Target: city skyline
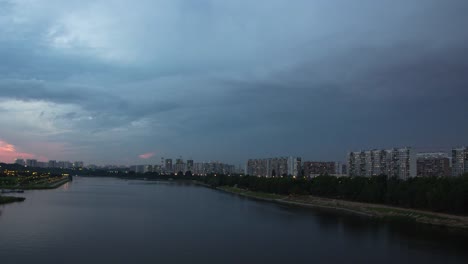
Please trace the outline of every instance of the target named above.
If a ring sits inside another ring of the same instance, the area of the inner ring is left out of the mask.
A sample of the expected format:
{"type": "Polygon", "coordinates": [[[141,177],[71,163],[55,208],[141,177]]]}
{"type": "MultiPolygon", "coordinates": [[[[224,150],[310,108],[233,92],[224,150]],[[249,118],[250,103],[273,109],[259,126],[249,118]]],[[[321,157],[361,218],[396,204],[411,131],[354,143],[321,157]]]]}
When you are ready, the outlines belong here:
{"type": "Polygon", "coordinates": [[[0,0],[0,123],[0,161],[11,162],[18,157],[41,160],[82,160],[86,163],[135,165],[150,159],[181,155],[197,160],[218,160],[233,164],[242,164],[251,157],[299,156],[305,160],[346,161],[347,152],[374,148],[383,149],[408,146],[421,152],[446,151],[468,144],[468,124],[466,120],[468,91],[467,59],[468,35],[466,30],[468,2],[459,0],[444,1],[426,0],[385,2],[365,0],[358,4],[342,0],[254,1],[151,1],[83,0],[78,4],[67,1],[39,1],[0,0]]]}
{"type": "MultiPolygon", "coordinates": [[[[364,150],[355,152],[349,152],[345,164],[334,161],[304,160],[300,157],[276,157],[248,159],[243,167],[216,161],[201,162],[190,159],[184,160],[180,155],[177,159],[167,158],[161,158],[160,164],[150,162],[130,165],[114,165],[98,166],[94,164],[85,164],[81,161],[72,162],[51,160],[44,162],[33,159],[16,159],[14,164],[25,168],[78,169],[87,169],[91,170],[100,169],[105,170],[109,173],[121,173],[123,168],[125,173],[133,172],[142,174],[149,173],[155,173],[165,175],[176,174],[204,176],[211,174],[218,174],[222,175],[241,174],[259,177],[267,177],[271,178],[280,177],[302,177],[310,179],[324,175],[338,177],[374,177],[379,176],[396,177],[403,180],[419,177],[455,177],[468,173],[468,147],[454,148],[450,154],[446,152],[416,152],[410,147],[403,148],[379,149],[364,150]]],[[[14,175],[17,171],[5,169],[5,173],[14,175]]]]}
{"type": "MultiPolygon", "coordinates": [[[[282,155],[266,157],[266,156],[253,157],[251,156],[237,163],[227,161],[223,161],[215,158],[202,160],[200,159],[196,160],[191,157],[186,158],[182,155],[175,155],[174,157],[160,156],[154,153],[139,154],[135,162],[125,163],[101,163],[91,160],[85,162],[87,165],[108,166],[123,166],[146,165],[160,165],[167,166],[167,162],[168,160],[172,161],[174,165],[177,160],[188,161],[188,160],[205,163],[216,162],[229,163],[238,166],[245,166],[246,161],[253,159],[270,159],[279,157],[283,158],[294,157],[290,155],[282,155]]],[[[410,146],[405,146],[389,147],[386,149],[403,148],[410,148],[418,155],[445,155],[448,159],[452,160],[452,151],[456,149],[463,149],[467,148],[466,146],[458,145],[457,146],[444,150],[433,148],[425,148],[417,149],[410,146]],[[434,150],[438,151],[427,151],[427,149],[434,150]]],[[[346,164],[350,153],[356,152],[373,151],[378,151],[383,148],[374,147],[369,149],[359,148],[345,152],[341,159],[328,159],[320,158],[320,155],[315,155],[319,158],[298,157],[304,161],[317,162],[334,162],[346,164]]],[[[17,156],[11,160],[0,160],[0,163],[15,163],[16,159],[21,159],[25,162],[28,160],[34,160],[45,163],[53,161],[56,162],[68,162],[72,163],[79,162],[84,162],[74,160],[45,159],[43,156],[41,160],[33,157],[35,156],[30,156],[28,159],[21,156],[17,156]]]]}

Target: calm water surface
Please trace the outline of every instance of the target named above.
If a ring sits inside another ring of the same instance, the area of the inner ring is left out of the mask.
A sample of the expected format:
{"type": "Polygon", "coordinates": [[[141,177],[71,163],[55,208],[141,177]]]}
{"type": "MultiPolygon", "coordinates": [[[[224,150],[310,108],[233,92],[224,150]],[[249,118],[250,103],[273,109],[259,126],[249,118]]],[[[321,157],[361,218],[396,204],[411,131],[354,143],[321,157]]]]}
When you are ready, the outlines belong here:
{"type": "Polygon", "coordinates": [[[225,263],[434,263],[468,263],[468,236],[456,231],[451,232],[414,224],[392,224],[377,222],[364,218],[323,211],[292,208],[252,200],[202,187],[179,183],[150,182],[100,178],[79,178],[55,190],[29,191],[22,195],[27,198],[25,202],[0,206],[0,263],[225,263]]]}

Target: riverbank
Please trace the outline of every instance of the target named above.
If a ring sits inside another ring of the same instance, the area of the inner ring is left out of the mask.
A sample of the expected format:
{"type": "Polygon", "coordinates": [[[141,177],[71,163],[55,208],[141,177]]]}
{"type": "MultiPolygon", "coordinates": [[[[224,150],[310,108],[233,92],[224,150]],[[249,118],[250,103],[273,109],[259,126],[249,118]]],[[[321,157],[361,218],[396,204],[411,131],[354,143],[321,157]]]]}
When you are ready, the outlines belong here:
{"type": "Polygon", "coordinates": [[[18,202],[21,202],[25,200],[25,198],[21,197],[4,196],[0,196],[0,205],[3,204],[18,202]]]}
{"type": "Polygon", "coordinates": [[[55,189],[70,181],[70,178],[67,176],[56,179],[52,178],[41,181],[36,183],[32,183],[27,185],[14,185],[0,186],[0,189],[9,189],[30,190],[34,190],[51,189],[55,189]]]}
{"type": "Polygon", "coordinates": [[[431,212],[413,209],[409,209],[376,204],[371,204],[310,196],[309,195],[299,196],[289,196],[265,193],[261,193],[228,186],[222,186],[215,189],[255,199],[287,205],[311,208],[319,208],[342,211],[368,217],[389,220],[409,221],[452,228],[459,228],[468,230],[468,217],[431,212]]]}
{"type": "MultiPolygon", "coordinates": [[[[42,182],[34,184],[32,184],[24,186],[19,185],[11,186],[0,186],[0,189],[4,189],[25,190],[38,190],[55,189],[70,181],[70,179],[67,175],[67,177],[63,177],[56,180],[47,180],[47,182],[42,182]]],[[[6,196],[0,196],[0,204],[4,204],[18,202],[23,202],[26,198],[22,197],[6,196]]]]}

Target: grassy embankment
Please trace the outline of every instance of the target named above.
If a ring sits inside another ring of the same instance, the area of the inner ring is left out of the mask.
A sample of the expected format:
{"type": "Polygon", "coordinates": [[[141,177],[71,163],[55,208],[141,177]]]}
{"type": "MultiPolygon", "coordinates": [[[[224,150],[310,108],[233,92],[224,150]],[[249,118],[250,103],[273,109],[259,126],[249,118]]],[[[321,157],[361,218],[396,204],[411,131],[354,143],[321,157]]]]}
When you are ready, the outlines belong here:
{"type": "Polygon", "coordinates": [[[21,197],[2,196],[0,196],[0,204],[4,204],[16,202],[21,202],[25,200],[25,198],[21,197]]]}
{"type": "Polygon", "coordinates": [[[312,208],[322,208],[343,211],[365,216],[382,219],[417,222],[421,223],[447,227],[468,229],[468,217],[432,212],[413,209],[408,209],[382,205],[347,201],[343,200],[324,198],[306,195],[298,196],[289,196],[266,193],[260,193],[234,187],[223,186],[216,189],[252,198],[288,205],[312,208]]]}
{"type": "MultiPolygon", "coordinates": [[[[57,188],[70,181],[69,177],[65,177],[55,178],[50,178],[42,180],[36,182],[32,182],[26,185],[0,185],[0,189],[12,189],[29,190],[52,189],[53,189],[57,188]]],[[[21,202],[25,200],[25,197],[3,196],[0,195],[0,204],[4,204],[16,202],[21,202]]]]}
{"type": "Polygon", "coordinates": [[[40,180],[30,181],[26,184],[20,184],[0,185],[0,189],[18,189],[25,190],[46,189],[53,189],[57,188],[66,183],[70,180],[68,176],[63,176],[65,177],[44,178],[38,179],[40,180]]]}

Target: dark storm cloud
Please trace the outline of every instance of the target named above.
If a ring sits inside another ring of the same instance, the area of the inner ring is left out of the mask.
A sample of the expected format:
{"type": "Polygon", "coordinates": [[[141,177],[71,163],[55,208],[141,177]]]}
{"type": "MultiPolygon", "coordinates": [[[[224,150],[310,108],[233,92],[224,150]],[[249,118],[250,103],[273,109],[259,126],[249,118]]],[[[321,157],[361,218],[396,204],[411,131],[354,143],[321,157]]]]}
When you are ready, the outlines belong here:
{"type": "MultiPolygon", "coordinates": [[[[461,121],[468,110],[465,102],[468,95],[468,34],[466,30],[468,2],[460,0],[364,1],[357,3],[339,0],[292,1],[139,1],[136,5],[123,1],[85,1],[75,4],[62,1],[25,2],[17,1],[1,2],[0,23],[0,100],[17,100],[34,106],[33,102],[50,102],[55,104],[45,109],[28,110],[36,113],[49,136],[37,136],[37,140],[69,143],[68,150],[76,150],[75,155],[108,161],[124,160],[121,150],[126,149],[131,157],[151,152],[166,156],[189,155],[197,159],[216,159],[241,162],[250,157],[282,155],[301,155],[305,159],[343,159],[347,151],[354,149],[411,145],[418,147],[428,145],[444,147],[467,143],[468,124],[461,121]]],[[[0,105],[0,113],[6,118],[12,104],[0,105]]],[[[19,141],[26,138],[6,130],[3,134],[19,141]]]]}

